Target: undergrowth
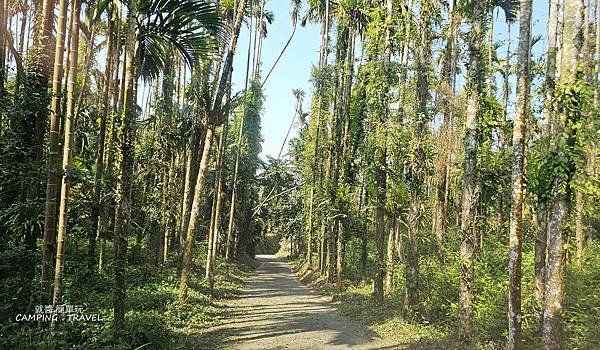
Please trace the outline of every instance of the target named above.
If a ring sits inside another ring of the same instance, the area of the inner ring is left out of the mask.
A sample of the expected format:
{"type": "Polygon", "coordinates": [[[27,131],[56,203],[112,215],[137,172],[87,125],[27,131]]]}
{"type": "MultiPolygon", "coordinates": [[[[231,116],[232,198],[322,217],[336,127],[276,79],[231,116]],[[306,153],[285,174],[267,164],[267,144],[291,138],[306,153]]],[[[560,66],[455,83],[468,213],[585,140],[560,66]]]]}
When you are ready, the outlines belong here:
{"type": "MultiPolygon", "coordinates": [[[[315,271],[309,270],[306,264],[298,258],[291,259],[302,281],[323,295],[330,295],[340,313],[384,337],[397,341],[408,349],[470,349],[493,350],[505,348],[507,335],[507,257],[503,242],[490,240],[479,255],[476,271],[476,290],[473,315],[474,335],[470,341],[461,340],[457,334],[457,312],[458,286],[460,274],[458,256],[447,256],[447,260],[443,265],[434,257],[420,257],[419,287],[420,307],[417,313],[407,314],[403,310],[404,286],[404,264],[395,264],[393,289],[387,291],[383,306],[376,306],[372,300],[373,281],[366,276],[373,276],[368,270],[363,276],[359,273],[357,247],[360,242],[348,241],[348,253],[342,293],[337,295],[334,287],[315,271]]],[[[600,245],[591,242],[585,251],[584,262],[580,267],[573,263],[568,267],[565,321],[566,348],[576,350],[600,350],[600,293],[600,245]]],[[[534,259],[532,246],[525,246],[523,258],[522,304],[523,316],[524,349],[541,350],[540,331],[541,327],[540,310],[533,296],[534,282],[534,259]]]]}
{"type": "MultiPolygon", "coordinates": [[[[247,272],[256,267],[253,259],[243,258],[240,263],[233,264],[218,260],[216,267],[216,281],[212,296],[207,281],[203,278],[205,251],[198,249],[193,272],[190,279],[187,302],[183,305],[178,303],[178,280],[175,257],[161,269],[151,269],[139,253],[131,249],[127,268],[126,325],[119,338],[115,337],[112,326],[113,286],[112,266],[108,266],[103,274],[88,272],[84,259],[71,259],[65,268],[65,283],[63,304],[80,305],[86,314],[100,314],[103,322],[62,322],[55,333],[51,335],[49,323],[15,322],[15,313],[33,313],[33,303],[14,305],[11,310],[3,310],[0,326],[0,349],[37,349],[41,350],[60,349],[164,349],[209,349],[219,342],[218,335],[207,336],[204,331],[209,327],[220,324],[226,316],[223,301],[239,294],[247,272]]],[[[83,252],[74,246],[70,246],[72,254],[82,257],[83,252]]],[[[10,290],[3,288],[0,292],[4,296],[10,295],[10,290]]],[[[109,248],[106,256],[112,256],[109,248]]],[[[3,286],[10,286],[9,280],[3,286]]]]}

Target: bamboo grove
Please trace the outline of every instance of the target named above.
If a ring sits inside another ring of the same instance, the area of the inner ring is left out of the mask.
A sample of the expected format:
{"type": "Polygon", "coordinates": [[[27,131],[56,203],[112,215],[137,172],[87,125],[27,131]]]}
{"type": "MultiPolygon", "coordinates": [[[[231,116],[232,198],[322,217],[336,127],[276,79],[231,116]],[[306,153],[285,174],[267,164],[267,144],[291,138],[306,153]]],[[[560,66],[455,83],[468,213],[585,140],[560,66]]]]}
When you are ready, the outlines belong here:
{"type": "MultiPolygon", "coordinates": [[[[128,333],[135,326],[136,288],[143,287],[143,276],[162,276],[177,293],[175,310],[183,312],[201,298],[197,292],[205,283],[207,298],[215,298],[226,285],[226,264],[272,249],[274,236],[309,275],[343,301],[353,288],[367,287],[374,309],[389,309],[416,324],[432,324],[476,348],[594,349],[599,343],[599,281],[600,178],[597,166],[600,116],[600,2],[596,0],[550,0],[540,5],[549,10],[542,37],[533,33],[532,0],[293,0],[289,3],[292,29],[272,66],[262,66],[264,42],[275,17],[267,0],[33,0],[0,0],[0,257],[1,294],[11,301],[0,310],[3,320],[41,304],[54,306],[99,295],[110,323],[93,331],[98,339],[110,328],[111,340],[80,340],[83,347],[112,342],[129,349],[145,343],[128,333]],[[290,92],[290,104],[296,104],[293,118],[277,157],[261,156],[264,133],[260,129],[271,73],[295,68],[278,65],[300,26],[320,26],[319,61],[312,64],[310,101],[300,88],[290,92]],[[234,55],[243,59],[244,86],[233,84],[234,55]],[[507,36],[493,26],[503,17],[507,36]]],[[[2,323],[3,334],[53,339],[68,326],[56,321],[23,331],[13,323],[2,323]]]]}

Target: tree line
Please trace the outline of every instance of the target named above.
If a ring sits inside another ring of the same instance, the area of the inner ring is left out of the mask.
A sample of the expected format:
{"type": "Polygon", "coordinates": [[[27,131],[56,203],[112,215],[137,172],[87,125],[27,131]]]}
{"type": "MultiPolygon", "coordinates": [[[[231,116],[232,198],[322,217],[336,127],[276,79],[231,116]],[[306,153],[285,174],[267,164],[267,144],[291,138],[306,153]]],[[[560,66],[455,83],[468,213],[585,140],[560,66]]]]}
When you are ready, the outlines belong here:
{"type": "Polygon", "coordinates": [[[599,1],[580,0],[550,1],[544,41],[532,33],[532,1],[332,0],[290,1],[292,29],[273,66],[262,67],[263,45],[274,17],[265,0],[71,1],[0,1],[0,126],[2,153],[0,172],[0,235],[2,256],[3,296],[19,290],[19,296],[1,311],[7,315],[39,305],[59,305],[76,297],[75,283],[101,276],[111,276],[112,328],[116,335],[126,327],[128,274],[137,260],[155,272],[173,273],[180,305],[186,302],[199,259],[211,294],[218,280],[216,265],[250,256],[269,245],[269,233],[287,238],[292,256],[301,257],[310,271],[342,296],[352,284],[368,281],[375,304],[383,308],[390,299],[402,298],[402,315],[411,320],[451,324],[463,339],[496,341],[516,350],[539,340],[547,350],[590,345],[600,337],[594,330],[594,272],[597,268],[598,191],[599,1]],[[295,113],[278,156],[261,159],[261,120],[265,99],[263,88],[301,25],[320,24],[320,58],[311,71],[312,96],[306,112],[302,90],[292,91],[295,113]],[[243,56],[244,87],[232,87],[233,55],[243,56]],[[498,42],[494,25],[503,17],[509,25],[506,40],[498,42]],[[513,53],[511,27],[518,22],[518,42],[513,53]],[[247,48],[237,45],[241,35],[248,35],[247,48]],[[292,128],[299,129],[283,153],[292,128]],[[573,307],[576,295],[586,296],[573,307]]]}
{"type": "MultiPolygon", "coordinates": [[[[3,295],[10,295],[16,286],[20,294],[2,310],[7,319],[14,319],[14,313],[30,312],[38,305],[62,305],[65,289],[69,300],[84,286],[69,287],[81,274],[92,279],[107,275],[112,282],[112,328],[118,337],[126,325],[129,265],[141,263],[157,273],[168,274],[175,265],[180,304],[186,304],[191,276],[197,273],[194,262],[201,254],[206,263],[203,270],[212,292],[215,284],[215,265],[222,260],[230,261],[252,253],[259,226],[252,223],[262,138],[260,120],[263,108],[261,47],[274,14],[265,8],[265,1],[206,1],[202,0],[146,1],[49,1],[4,1],[0,4],[1,100],[2,167],[0,185],[2,254],[14,267],[2,265],[3,295]],[[240,91],[232,91],[233,57],[239,51],[246,55],[245,86],[240,91]],[[237,45],[243,27],[250,43],[246,49],[237,45]],[[86,247],[84,256],[78,247],[86,247]]],[[[300,2],[292,1],[292,16],[296,21],[300,2]]],[[[60,330],[58,321],[52,321],[52,331],[60,330]]]]}
{"type": "Polygon", "coordinates": [[[336,294],[342,295],[353,280],[372,279],[374,302],[382,306],[387,293],[392,300],[400,292],[406,318],[451,320],[461,338],[486,340],[485,302],[498,303],[481,296],[492,280],[501,291],[493,293],[504,303],[499,309],[504,321],[488,336],[512,349],[528,348],[540,340],[546,350],[595,344],[593,332],[583,336],[585,343],[574,343],[565,316],[572,297],[566,293],[569,269],[593,268],[598,212],[598,39],[598,4],[579,0],[547,3],[549,14],[543,37],[532,34],[532,1],[385,1],[311,1],[303,21],[321,24],[320,58],[312,73],[313,97],[285,161],[267,165],[276,176],[288,178],[282,188],[293,192],[267,210],[268,225],[289,238],[292,254],[301,257],[306,267],[333,287],[336,294]],[[448,286],[432,284],[432,272],[439,273],[452,273],[448,286]],[[507,22],[505,39],[498,42],[495,25],[502,17],[507,22]],[[512,44],[511,28],[519,27],[516,48],[512,44]],[[448,307],[439,314],[431,304],[433,300],[448,307]],[[447,287],[453,292],[431,291],[447,287]]]}

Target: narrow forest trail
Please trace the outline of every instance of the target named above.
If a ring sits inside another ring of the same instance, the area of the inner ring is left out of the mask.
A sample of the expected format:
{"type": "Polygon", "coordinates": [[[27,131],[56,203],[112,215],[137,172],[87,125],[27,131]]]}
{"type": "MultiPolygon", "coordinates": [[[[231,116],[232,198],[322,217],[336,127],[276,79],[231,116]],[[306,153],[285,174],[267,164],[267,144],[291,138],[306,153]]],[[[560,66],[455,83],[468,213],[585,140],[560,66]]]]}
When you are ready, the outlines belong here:
{"type": "Polygon", "coordinates": [[[291,270],[291,265],[272,255],[260,255],[256,257],[261,264],[248,281],[243,294],[229,304],[232,319],[218,328],[226,338],[225,348],[242,350],[287,349],[400,349],[396,345],[353,323],[348,319],[336,313],[328,298],[320,296],[301,284],[291,270]]]}

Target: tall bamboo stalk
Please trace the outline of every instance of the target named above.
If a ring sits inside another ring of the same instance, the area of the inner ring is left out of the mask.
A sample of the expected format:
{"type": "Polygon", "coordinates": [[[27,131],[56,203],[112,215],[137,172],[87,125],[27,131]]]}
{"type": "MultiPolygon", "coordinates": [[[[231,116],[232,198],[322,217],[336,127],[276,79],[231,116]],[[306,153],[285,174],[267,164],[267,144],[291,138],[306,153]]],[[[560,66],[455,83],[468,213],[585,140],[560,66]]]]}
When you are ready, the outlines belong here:
{"type": "MultiPolygon", "coordinates": [[[[68,73],[67,98],[67,109],[66,107],[62,169],[63,173],[61,187],[61,196],[59,214],[55,268],[54,291],[52,304],[55,308],[61,301],[63,267],[64,265],[64,254],[67,235],[68,202],[69,198],[71,151],[73,132],[73,123],[76,99],[75,92],[77,81],[78,64],[72,64],[68,73]]],[[[80,0],[73,0],[71,12],[71,42],[69,54],[71,62],[78,62],[80,13],[81,5],[80,0]]],[[[53,330],[56,326],[56,322],[53,318],[52,325],[53,330]]]]}

